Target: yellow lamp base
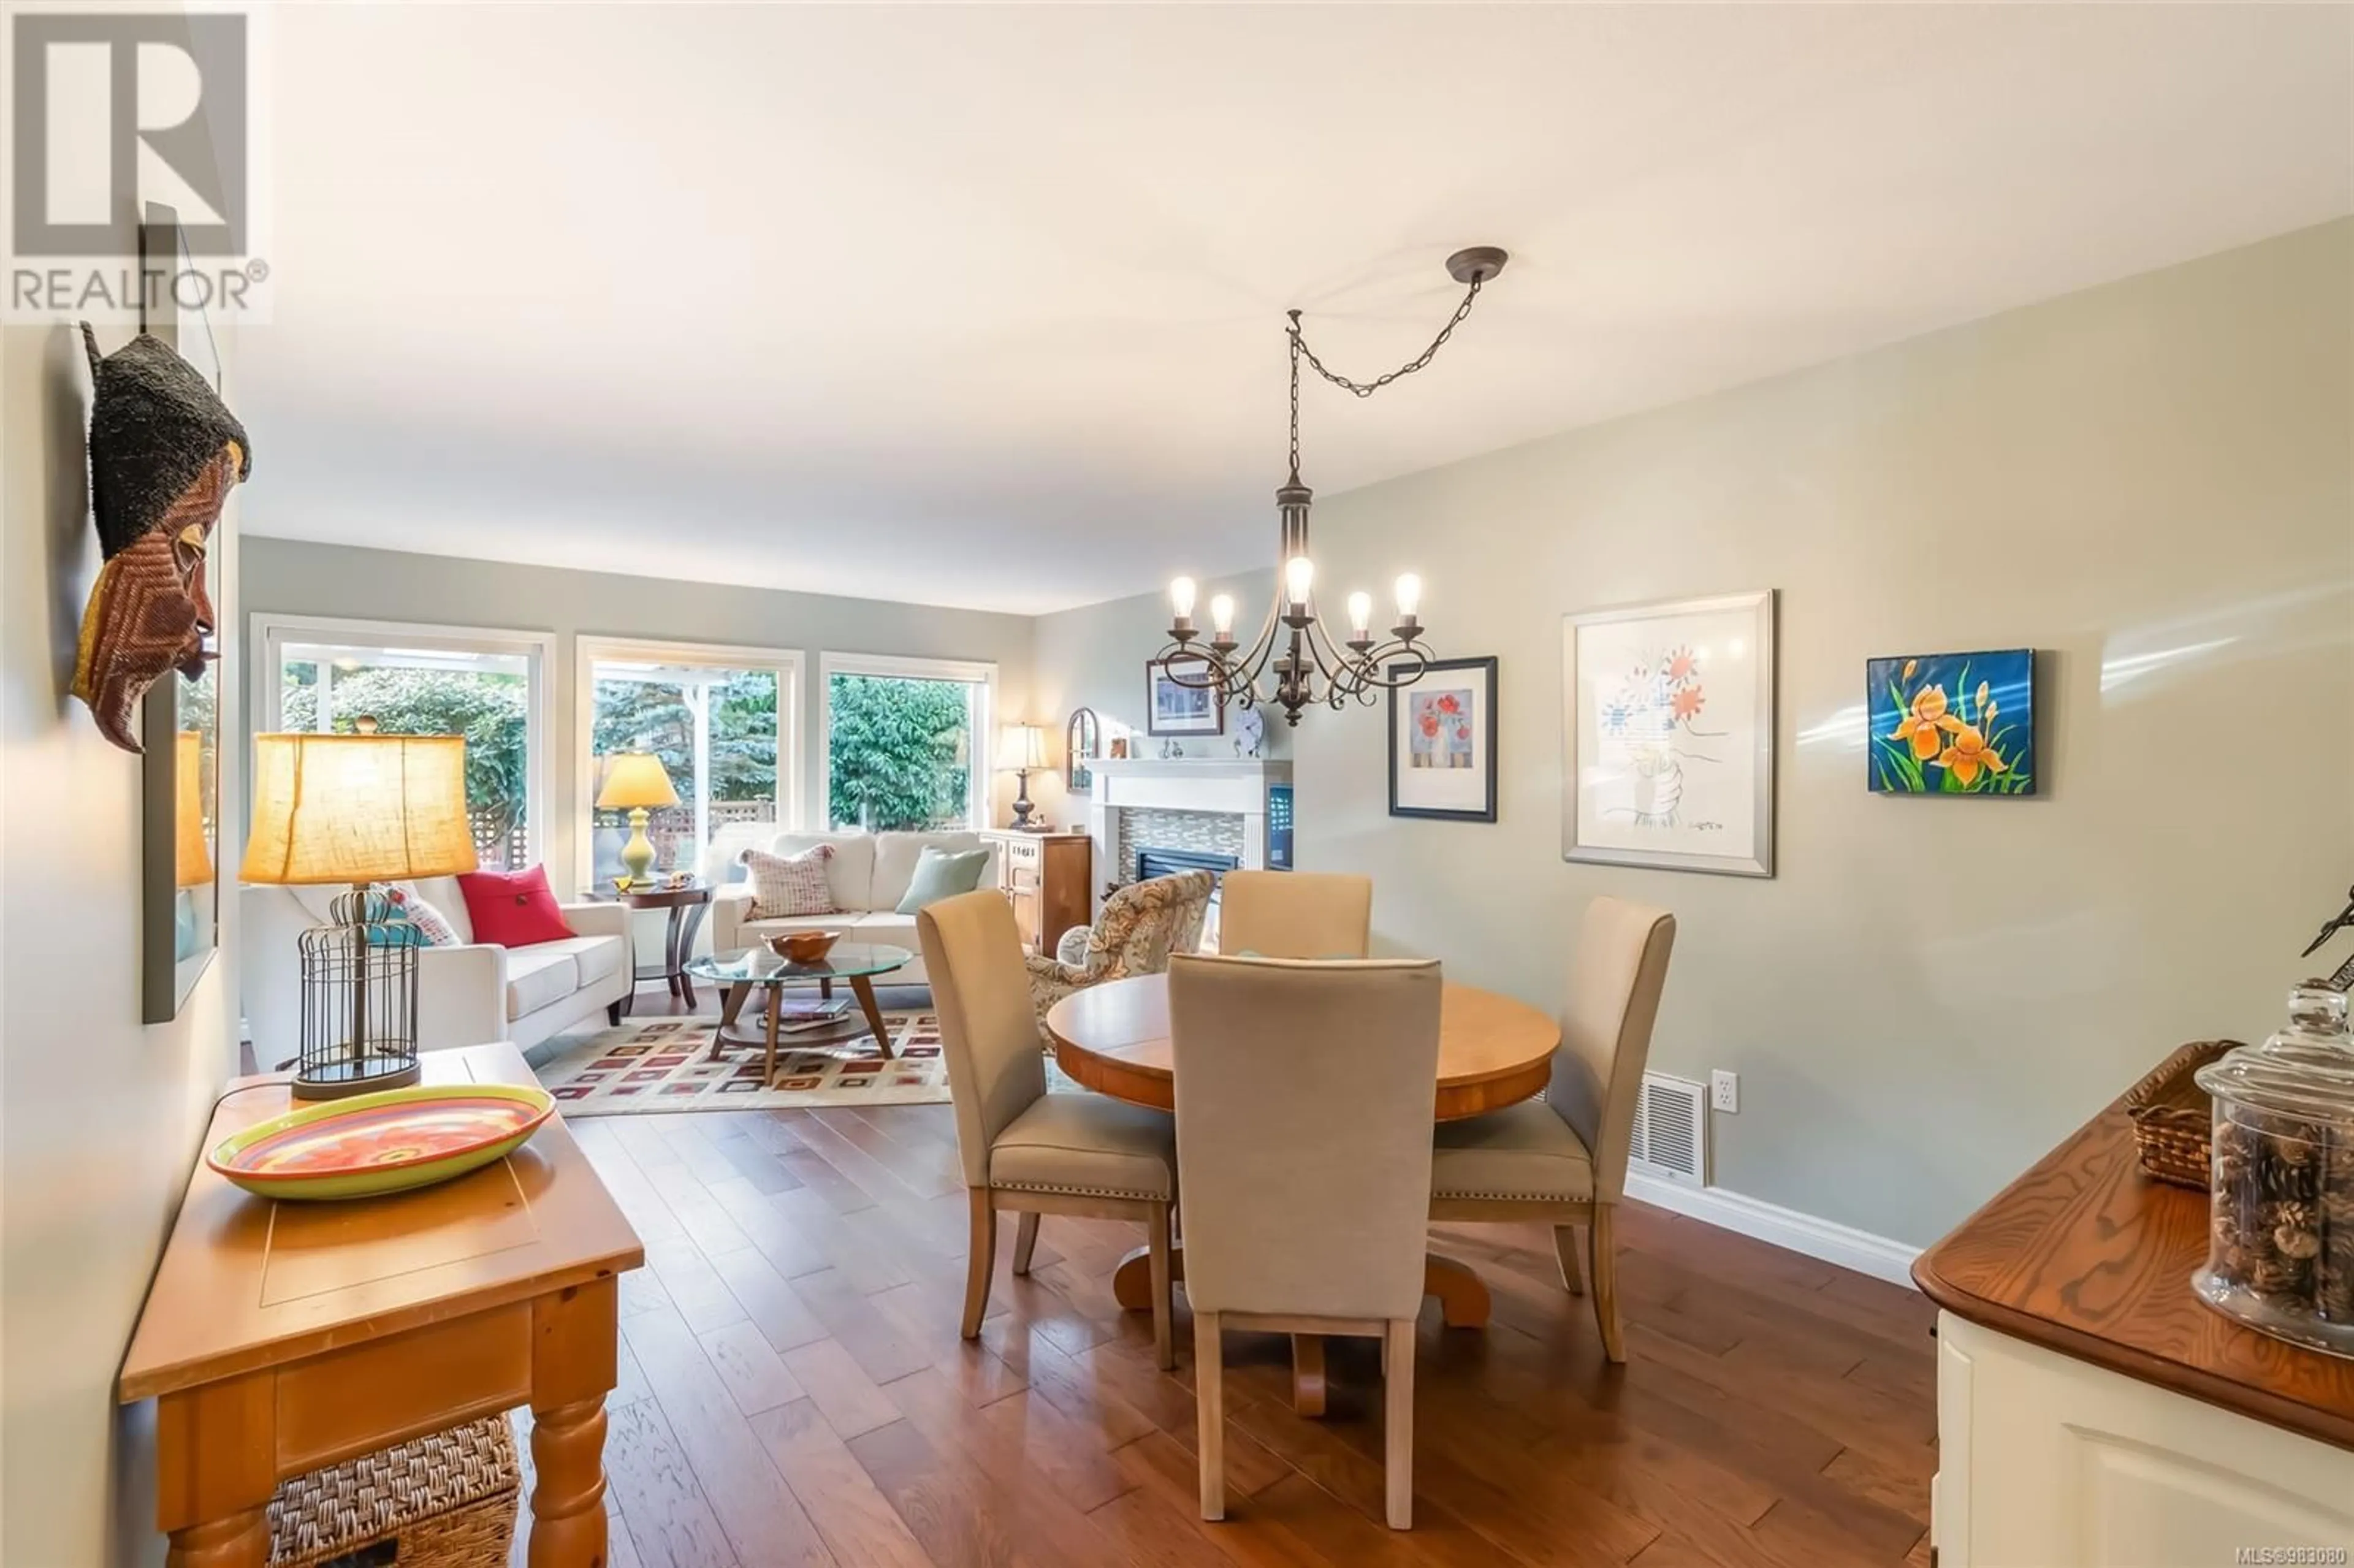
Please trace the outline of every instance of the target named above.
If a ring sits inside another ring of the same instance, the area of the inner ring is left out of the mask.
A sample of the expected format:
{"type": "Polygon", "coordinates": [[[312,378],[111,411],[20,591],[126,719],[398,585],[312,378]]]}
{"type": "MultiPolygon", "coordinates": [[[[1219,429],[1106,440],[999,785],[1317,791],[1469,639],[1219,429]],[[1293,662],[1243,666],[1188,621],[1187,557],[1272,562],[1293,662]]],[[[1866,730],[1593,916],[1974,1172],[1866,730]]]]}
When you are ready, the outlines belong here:
{"type": "Polygon", "coordinates": [[[632,808],[628,814],[632,834],[621,850],[620,857],[631,886],[650,881],[656,852],[645,832],[650,814],[646,808],[632,808]]]}

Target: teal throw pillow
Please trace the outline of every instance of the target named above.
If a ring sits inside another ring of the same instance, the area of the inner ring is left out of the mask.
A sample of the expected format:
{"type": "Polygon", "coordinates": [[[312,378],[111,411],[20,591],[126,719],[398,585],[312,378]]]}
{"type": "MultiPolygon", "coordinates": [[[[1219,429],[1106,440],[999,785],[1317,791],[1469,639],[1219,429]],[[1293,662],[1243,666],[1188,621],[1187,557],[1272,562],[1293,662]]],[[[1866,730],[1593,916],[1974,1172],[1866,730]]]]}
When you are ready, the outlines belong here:
{"type": "Polygon", "coordinates": [[[913,914],[933,902],[973,891],[978,887],[990,853],[985,849],[949,853],[932,846],[922,849],[907,891],[896,906],[896,913],[913,914]]]}

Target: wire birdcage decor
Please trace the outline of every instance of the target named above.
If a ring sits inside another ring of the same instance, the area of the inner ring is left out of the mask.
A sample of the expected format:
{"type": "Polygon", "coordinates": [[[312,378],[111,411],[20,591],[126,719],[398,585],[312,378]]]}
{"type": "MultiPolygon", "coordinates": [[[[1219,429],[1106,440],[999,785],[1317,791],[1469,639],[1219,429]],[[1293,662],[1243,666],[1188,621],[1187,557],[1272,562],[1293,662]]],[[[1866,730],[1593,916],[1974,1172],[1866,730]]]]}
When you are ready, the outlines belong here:
{"type": "Polygon", "coordinates": [[[418,1007],[418,928],[408,920],[392,918],[389,902],[381,894],[355,889],[333,899],[330,925],[306,929],[298,939],[301,970],[300,1055],[292,1092],[300,1098],[324,1099],[412,1085],[420,1079],[416,1024],[418,1007]]]}

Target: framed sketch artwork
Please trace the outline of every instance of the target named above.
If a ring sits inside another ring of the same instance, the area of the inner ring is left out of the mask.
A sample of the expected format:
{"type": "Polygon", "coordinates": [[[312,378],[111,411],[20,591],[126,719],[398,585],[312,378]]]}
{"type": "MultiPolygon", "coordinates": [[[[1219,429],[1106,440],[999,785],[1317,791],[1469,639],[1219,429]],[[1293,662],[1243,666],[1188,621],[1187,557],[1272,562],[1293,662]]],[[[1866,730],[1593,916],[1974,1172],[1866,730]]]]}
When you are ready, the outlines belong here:
{"type": "MultiPolygon", "coordinates": [[[[1416,684],[1389,692],[1389,815],[1487,822],[1497,821],[1497,658],[1484,657],[1427,662],[1416,684]]],[[[1395,665],[1392,675],[1411,670],[1411,665],[1395,665]]]]}
{"type": "Polygon", "coordinates": [[[1568,860],[1753,876],[1773,875],[1775,594],[1765,591],[1572,614],[1564,622],[1564,858],[1568,860]]]}
{"type": "Polygon", "coordinates": [[[1189,685],[1171,678],[1172,669],[1182,674],[1187,681],[1205,681],[1212,673],[1207,661],[1197,655],[1173,655],[1170,659],[1148,661],[1148,735],[1154,736],[1214,736],[1224,734],[1225,701],[1221,694],[1207,685],[1189,685]]]}

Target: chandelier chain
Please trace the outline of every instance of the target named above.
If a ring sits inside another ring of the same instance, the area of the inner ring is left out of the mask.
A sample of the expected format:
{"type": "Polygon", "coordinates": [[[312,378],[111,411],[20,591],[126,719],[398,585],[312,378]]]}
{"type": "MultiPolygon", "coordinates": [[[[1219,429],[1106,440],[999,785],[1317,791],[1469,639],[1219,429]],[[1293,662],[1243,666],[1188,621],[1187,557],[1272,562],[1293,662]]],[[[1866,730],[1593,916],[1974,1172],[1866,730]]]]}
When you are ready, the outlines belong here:
{"type": "Polygon", "coordinates": [[[1358,382],[1328,367],[1307,343],[1300,323],[1301,311],[1289,310],[1290,370],[1289,409],[1289,466],[1294,484],[1299,481],[1299,366],[1302,357],[1324,380],[1363,399],[1401,378],[1426,367],[1469,313],[1482,288],[1484,278],[1474,276],[1454,313],[1418,356],[1367,382],[1358,382]]]}

